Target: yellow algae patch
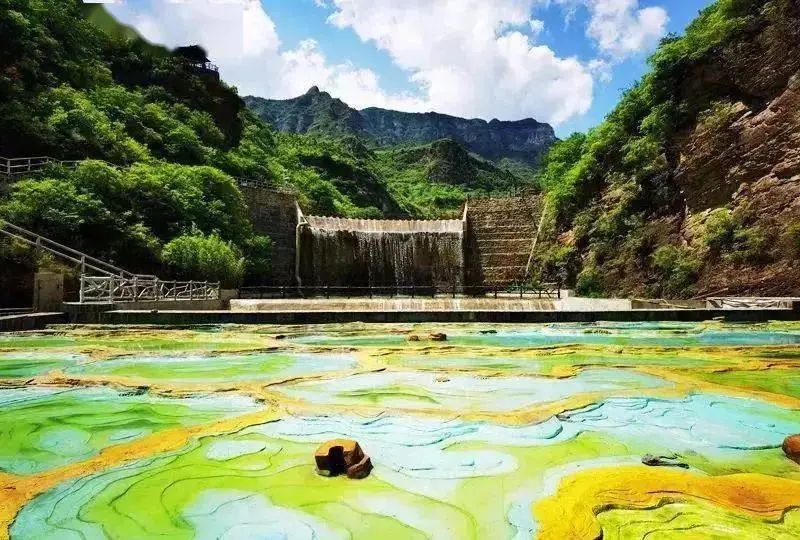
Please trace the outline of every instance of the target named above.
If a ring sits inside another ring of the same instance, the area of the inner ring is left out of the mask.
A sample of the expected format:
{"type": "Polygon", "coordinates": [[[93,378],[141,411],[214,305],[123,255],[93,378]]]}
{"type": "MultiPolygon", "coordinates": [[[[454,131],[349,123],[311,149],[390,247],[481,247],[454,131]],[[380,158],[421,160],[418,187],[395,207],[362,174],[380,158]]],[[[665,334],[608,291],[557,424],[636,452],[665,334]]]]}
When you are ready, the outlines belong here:
{"type": "Polygon", "coordinates": [[[9,527],[22,506],[35,497],[62,482],[100,471],[128,462],[179,449],[188,443],[191,438],[234,432],[253,425],[274,421],[279,418],[279,413],[274,409],[265,409],[210,424],[167,430],[139,439],[130,443],[117,445],[106,448],[97,455],[84,461],[70,464],[35,475],[27,476],[19,476],[0,472],[0,540],[7,540],[9,527]]]}
{"type": "Polygon", "coordinates": [[[647,468],[643,466],[619,466],[576,473],[563,480],[556,494],[535,504],[533,511],[539,523],[540,540],[598,539],[602,537],[602,530],[596,515],[600,512],[616,508],[635,509],[654,508],[665,503],[698,500],[758,518],[773,520],[780,519],[786,511],[800,505],[800,481],[752,473],[717,476],[704,476],[681,470],[662,468],[647,468]]]}

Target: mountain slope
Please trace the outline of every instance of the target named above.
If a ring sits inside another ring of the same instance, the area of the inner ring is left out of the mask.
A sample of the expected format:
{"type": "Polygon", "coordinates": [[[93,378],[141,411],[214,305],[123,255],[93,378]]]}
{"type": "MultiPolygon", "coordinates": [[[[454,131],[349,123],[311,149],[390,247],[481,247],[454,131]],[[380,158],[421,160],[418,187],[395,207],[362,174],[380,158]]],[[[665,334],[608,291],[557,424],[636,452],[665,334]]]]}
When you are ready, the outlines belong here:
{"type": "Polygon", "coordinates": [[[248,107],[262,119],[281,131],[296,133],[319,133],[336,136],[347,135],[356,135],[379,146],[394,145],[404,143],[428,143],[440,139],[451,138],[462,144],[471,151],[487,159],[495,160],[510,158],[532,165],[537,164],[543,153],[557,140],[551,126],[529,119],[510,122],[495,120],[488,122],[478,119],[465,119],[437,113],[408,113],[377,108],[369,108],[359,111],[313,86],[305,95],[286,100],[273,100],[250,96],[243,98],[248,107]]]}
{"type": "Polygon", "coordinates": [[[795,0],[718,0],[690,25],[685,36],[666,39],[650,60],[652,71],[630,90],[604,123],[585,135],[576,135],[556,145],[545,159],[540,181],[550,202],[549,239],[538,256],[541,274],[563,273],[575,279],[581,293],[687,297],[702,295],[800,295],[800,49],[800,8],[795,0]]]}
{"type": "Polygon", "coordinates": [[[466,149],[453,139],[443,139],[427,144],[389,147],[375,151],[374,171],[385,180],[390,193],[408,215],[446,217],[452,216],[467,197],[483,196],[487,194],[506,194],[528,185],[525,179],[499,168],[492,163],[478,156],[469,153],[466,149]]]}

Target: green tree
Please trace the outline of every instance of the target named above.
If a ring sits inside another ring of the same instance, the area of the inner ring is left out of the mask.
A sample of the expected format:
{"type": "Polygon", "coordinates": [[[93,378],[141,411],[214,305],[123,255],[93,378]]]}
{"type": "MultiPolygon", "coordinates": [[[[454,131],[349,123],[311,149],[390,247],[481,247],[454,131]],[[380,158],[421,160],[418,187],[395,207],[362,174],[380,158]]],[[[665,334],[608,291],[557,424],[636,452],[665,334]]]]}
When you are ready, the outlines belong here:
{"type": "Polygon", "coordinates": [[[239,249],[231,243],[225,241],[216,234],[204,235],[200,232],[195,230],[172,240],[165,245],[161,254],[162,259],[172,274],[179,279],[190,280],[220,282],[226,287],[235,287],[240,284],[245,268],[245,261],[239,249]]]}

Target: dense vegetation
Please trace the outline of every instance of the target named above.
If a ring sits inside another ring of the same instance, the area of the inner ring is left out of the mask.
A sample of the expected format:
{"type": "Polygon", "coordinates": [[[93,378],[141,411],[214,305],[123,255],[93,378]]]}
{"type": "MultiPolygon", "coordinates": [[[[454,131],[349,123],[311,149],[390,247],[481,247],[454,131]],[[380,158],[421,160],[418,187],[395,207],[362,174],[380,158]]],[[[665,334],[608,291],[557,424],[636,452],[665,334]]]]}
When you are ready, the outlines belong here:
{"type": "Polygon", "coordinates": [[[356,136],[371,147],[383,147],[397,145],[421,145],[444,139],[452,139],[482,158],[498,162],[506,160],[513,161],[515,170],[528,170],[537,166],[542,156],[557,139],[551,126],[529,118],[516,121],[505,121],[461,118],[434,112],[422,113],[411,113],[372,107],[361,110],[354,109],[339,99],[319,89],[315,86],[303,95],[283,100],[244,96],[245,103],[257,116],[280,131],[290,133],[312,133],[338,137],[356,136]]]}
{"type": "Polygon", "coordinates": [[[735,73],[727,73],[720,58],[736,63],[736,52],[771,25],[781,24],[791,7],[791,0],[719,0],[700,14],[682,37],[668,36],[649,61],[652,70],[627,92],[605,122],[585,134],[577,134],[556,144],[545,158],[537,180],[547,193],[549,216],[549,239],[541,256],[539,268],[542,277],[563,277],[575,283],[582,294],[636,293],[651,296],[693,296],[695,282],[702,269],[719,261],[746,261],[752,264],[768,257],[768,231],[746,226],[744,216],[722,206],[698,216],[700,241],[690,245],[681,240],[679,232],[685,225],[685,197],[674,177],[681,158],[677,149],[680,138],[699,124],[706,130],[726,129],[737,114],[733,102],[742,101],[757,111],[769,96],[747,95],[735,73]]]}
{"type": "MultiPolygon", "coordinates": [[[[99,5],[84,5],[78,0],[0,0],[0,148],[4,157],[46,155],[65,160],[85,160],[74,169],[57,167],[13,184],[0,199],[0,217],[134,271],[146,271],[188,278],[219,275],[234,283],[240,275],[255,283],[269,279],[269,239],[254,235],[236,178],[253,179],[295,191],[306,212],[357,217],[454,214],[468,194],[512,186],[512,176],[448,143],[378,153],[356,138],[278,133],[247,110],[238,94],[205,65],[204,51],[194,46],[171,51],[145,42],[132,29],[119,24],[99,5]],[[186,257],[187,246],[202,246],[204,255],[194,261],[186,257]],[[406,156],[397,168],[392,165],[395,156],[406,156]]],[[[35,257],[19,246],[0,246],[7,269],[36,265],[35,257]]]]}

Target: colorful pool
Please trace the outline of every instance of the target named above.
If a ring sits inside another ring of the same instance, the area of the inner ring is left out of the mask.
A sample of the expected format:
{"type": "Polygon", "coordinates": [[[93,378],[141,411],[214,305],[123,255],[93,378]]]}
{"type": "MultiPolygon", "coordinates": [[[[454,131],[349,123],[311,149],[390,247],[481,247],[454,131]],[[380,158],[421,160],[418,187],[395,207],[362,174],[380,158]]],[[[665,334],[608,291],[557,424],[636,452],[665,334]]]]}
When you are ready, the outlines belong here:
{"type": "Polygon", "coordinates": [[[800,538],[800,466],[783,455],[781,441],[800,430],[800,323],[728,324],[717,321],[697,324],[433,325],[365,325],[218,327],[177,330],[113,327],[62,328],[0,337],[0,526],[12,539],[71,538],[385,538],[800,538]],[[319,444],[333,438],[357,439],[376,467],[365,480],[317,476],[312,455],[319,444]],[[646,455],[662,459],[656,467],[643,464],[646,455]],[[444,342],[428,339],[432,333],[446,333],[444,342]]]}

